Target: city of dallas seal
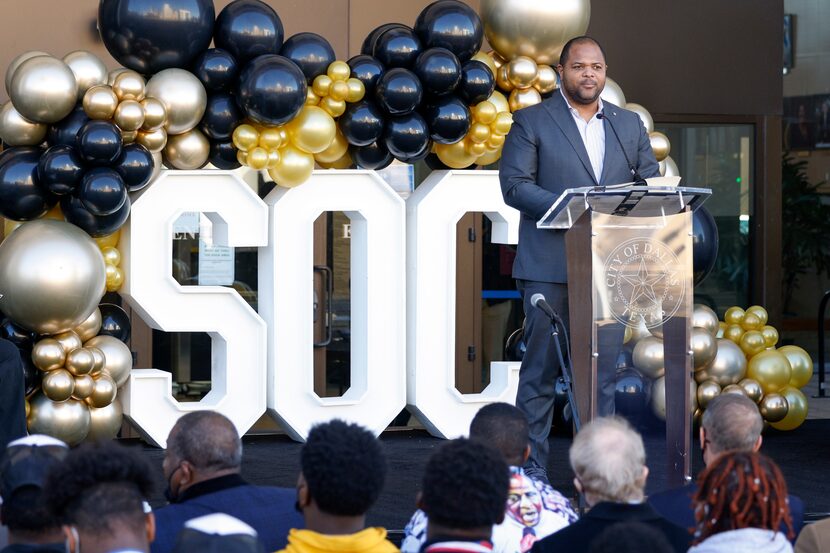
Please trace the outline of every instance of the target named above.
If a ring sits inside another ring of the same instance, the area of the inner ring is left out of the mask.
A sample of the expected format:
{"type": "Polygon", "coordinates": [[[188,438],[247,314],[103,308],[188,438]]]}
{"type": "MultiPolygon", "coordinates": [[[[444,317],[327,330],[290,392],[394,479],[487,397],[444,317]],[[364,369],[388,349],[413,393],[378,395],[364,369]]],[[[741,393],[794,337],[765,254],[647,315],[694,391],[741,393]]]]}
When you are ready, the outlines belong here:
{"type": "Polygon", "coordinates": [[[628,326],[637,327],[643,321],[648,329],[659,326],[676,314],[684,295],[685,282],[682,269],[670,247],[659,241],[647,238],[634,238],[619,244],[608,256],[605,262],[605,281],[612,315],[618,321],[628,326]]]}

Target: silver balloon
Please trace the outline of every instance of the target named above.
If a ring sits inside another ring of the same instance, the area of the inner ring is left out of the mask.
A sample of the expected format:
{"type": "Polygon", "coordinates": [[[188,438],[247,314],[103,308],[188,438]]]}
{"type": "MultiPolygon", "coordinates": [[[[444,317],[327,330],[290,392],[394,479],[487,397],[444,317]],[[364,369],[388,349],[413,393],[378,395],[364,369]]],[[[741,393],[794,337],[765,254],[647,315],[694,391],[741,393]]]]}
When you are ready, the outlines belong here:
{"type": "Polygon", "coordinates": [[[647,377],[651,378],[658,378],[663,376],[665,372],[664,352],[663,341],[656,337],[650,336],[638,341],[634,348],[633,355],[634,366],[647,377]]]}
{"type": "Polygon", "coordinates": [[[99,308],[96,308],[88,318],[80,325],[74,328],[74,332],[78,335],[81,341],[85,342],[97,335],[101,328],[102,322],[102,316],[99,308]]]}
{"type": "Polygon", "coordinates": [[[23,224],[0,245],[0,303],[0,310],[18,324],[40,334],[57,334],[81,325],[95,310],[105,290],[105,263],[97,244],[81,229],[69,223],[48,219],[40,219],[23,224]]]}
{"type": "Polygon", "coordinates": [[[695,327],[704,329],[709,332],[712,336],[716,336],[719,329],[719,320],[717,314],[709,307],[703,304],[695,304],[693,309],[692,326],[695,327]]]}
{"type": "Polygon", "coordinates": [[[735,394],[747,396],[747,394],[744,388],[738,384],[731,384],[726,386],[722,389],[721,394],[735,394]]]}
{"type": "Polygon", "coordinates": [[[169,135],[182,134],[192,129],[198,125],[206,109],[207,95],[204,87],[197,77],[186,70],[175,68],[163,70],[153,76],[146,85],[146,95],[157,99],[163,103],[167,111],[168,118],[165,128],[169,135]]]}
{"type": "Polygon", "coordinates": [[[86,404],[82,401],[71,399],[58,403],[51,401],[41,392],[37,392],[30,400],[30,413],[28,419],[28,429],[30,434],[45,434],[59,439],[72,446],[78,444],[86,438],[90,428],[90,413],[86,404]]]}
{"type": "Polygon", "coordinates": [[[652,132],[654,129],[654,124],[653,119],[651,115],[645,107],[639,104],[630,102],[624,105],[624,108],[634,112],[640,117],[647,132],[652,132]]]}
{"type": "Polygon", "coordinates": [[[132,366],[132,354],[129,348],[122,342],[114,337],[106,335],[100,335],[93,338],[83,345],[88,348],[98,348],[104,353],[105,359],[105,364],[103,372],[109,375],[115,382],[119,388],[128,381],[132,366]]]}
{"type": "Polygon", "coordinates": [[[624,344],[632,349],[642,339],[652,335],[646,325],[645,320],[640,316],[636,322],[636,326],[630,326],[626,325],[624,333],[624,344]]]}
{"type": "Polygon", "coordinates": [[[77,85],[74,74],[67,64],[61,60],[51,57],[39,56],[25,60],[15,72],[11,82],[9,97],[19,113],[29,121],[44,123],[56,123],[65,117],[74,109],[77,99],[77,85]]]}
{"type": "Polygon", "coordinates": [[[618,106],[625,106],[626,102],[624,94],[620,86],[610,77],[606,77],[606,83],[601,95],[601,99],[605,102],[609,102],[618,106]]]}
{"type": "Polygon", "coordinates": [[[700,407],[704,409],[708,406],[709,402],[721,393],[721,387],[715,382],[711,380],[706,380],[698,384],[696,395],[697,402],[700,407]]]}
{"type": "Polygon", "coordinates": [[[693,353],[693,365],[695,369],[703,368],[711,362],[715,358],[717,351],[717,343],[716,338],[705,329],[696,327],[692,329],[691,344],[691,349],[693,353]]]}
{"type": "Polygon", "coordinates": [[[707,371],[711,379],[723,387],[740,382],[746,376],[747,366],[747,361],[745,355],[738,345],[727,339],[717,339],[717,352],[714,360],[702,370],[707,371]]]}
{"type": "Polygon", "coordinates": [[[760,402],[764,395],[763,390],[759,382],[753,379],[746,378],[739,381],[739,386],[741,386],[748,397],[756,403],[760,402]]]}
{"type": "MultiPolygon", "coordinates": [[[[653,412],[659,419],[666,420],[666,399],[665,376],[661,376],[653,381],[651,391],[650,405],[653,412]]],[[[697,396],[698,384],[692,379],[689,386],[690,400],[690,414],[692,414],[699,408],[697,396]]]]}
{"type": "Polygon", "coordinates": [[[176,169],[183,170],[190,170],[202,168],[207,164],[210,153],[210,143],[203,133],[199,129],[194,129],[185,133],[177,135],[169,136],[166,144],[162,151],[163,159],[166,166],[176,169]]]}
{"type": "Polygon", "coordinates": [[[86,91],[93,86],[107,84],[108,72],[106,65],[94,54],[90,52],[82,50],[76,50],[64,56],[63,60],[69,67],[74,74],[77,86],[77,100],[82,99],[86,91]]]}
{"type": "Polygon", "coordinates": [[[672,156],[668,156],[662,160],[658,163],[661,175],[668,177],[676,177],[681,176],[677,165],[675,161],[670,157],[672,156]]]}
{"type": "Polygon", "coordinates": [[[117,400],[102,408],[89,407],[90,421],[89,431],[86,438],[87,441],[109,440],[116,437],[121,428],[123,415],[122,406],[117,400]]]}
{"type": "Polygon", "coordinates": [[[29,121],[20,115],[11,102],[7,102],[0,110],[0,138],[7,146],[35,146],[41,144],[44,140],[48,129],[48,125],[29,121]]]}
{"type": "Polygon", "coordinates": [[[13,59],[6,70],[5,77],[5,88],[8,93],[10,93],[12,79],[15,73],[22,63],[32,58],[41,56],[52,57],[49,53],[41,51],[28,51],[20,54],[13,59]]]}

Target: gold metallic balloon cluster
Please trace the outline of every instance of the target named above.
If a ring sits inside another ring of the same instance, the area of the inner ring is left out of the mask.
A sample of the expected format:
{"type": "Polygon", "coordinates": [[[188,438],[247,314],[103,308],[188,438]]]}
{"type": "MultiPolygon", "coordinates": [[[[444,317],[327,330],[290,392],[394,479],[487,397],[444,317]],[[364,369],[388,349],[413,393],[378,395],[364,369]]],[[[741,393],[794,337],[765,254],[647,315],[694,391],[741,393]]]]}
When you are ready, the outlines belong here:
{"type": "Polygon", "coordinates": [[[500,159],[505,138],[512,126],[513,120],[507,100],[502,93],[495,90],[489,98],[475,105],[470,108],[472,122],[470,129],[461,141],[451,144],[435,144],[433,150],[442,162],[449,167],[457,169],[466,168],[473,164],[484,165],[491,165],[500,159]]]}
{"type": "Polygon", "coordinates": [[[530,57],[520,55],[507,62],[495,52],[491,52],[490,55],[496,68],[494,72],[497,86],[503,93],[509,94],[508,99],[510,110],[514,112],[525,107],[537,104],[542,101],[542,96],[558,88],[558,81],[556,73],[551,65],[539,64],[530,57]]]}
{"type": "Polygon", "coordinates": [[[120,265],[122,257],[120,251],[117,247],[120,239],[120,229],[112,234],[94,239],[100,249],[106,265],[106,288],[108,292],[117,292],[122,286],[124,279],[124,273],[120,265]]]}
{"type": "Polygon", "coordinates": [[[354,103],[360,101],[365,96],[365,88],[362,82],[358,79],[350,77],[352,68],[344,61],[334,61],[328,66],[326,74],[319,75],[313,80],[312,85],[308,90],[305,104],[311,106],[319,106],[334,118],[341,116],[345,111],[347,103],[354,103]]]}
{"type": "Polygon", "coordinates": [[[29,432],[52,435],[74,445],[86,439],[114,438],[121,424],[121,406],[116,403],[117,389],[127,381],[132,365],[132,355],[128,347],[114,337],[98,334],[102,323],[100,310],[96,309],[83,323],[71,330],[41,338],[32,349],[32,363],[44,373],[40,386],[27,400],[27,417],[29,432]]]}

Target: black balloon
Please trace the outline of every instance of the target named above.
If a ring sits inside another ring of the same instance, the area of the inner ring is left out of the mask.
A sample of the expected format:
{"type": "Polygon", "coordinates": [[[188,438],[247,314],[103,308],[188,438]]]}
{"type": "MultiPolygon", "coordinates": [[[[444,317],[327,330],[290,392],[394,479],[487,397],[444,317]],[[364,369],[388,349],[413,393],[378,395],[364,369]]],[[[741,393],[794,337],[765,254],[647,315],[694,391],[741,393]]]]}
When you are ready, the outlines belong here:
{"type": "Polygon", "coordinates": [[[382,134],[384,127],[384,121],[383,112],[373,103],[365,100],[352,104],[348,104],[346,111],[338,120],[340,131],[350,144],[356,146],[367,146],[377,140],[382,134]]]}
{"type": "Polygon", "coordinates": [[[351,77],[360,80],[364,85],[366,97],[373,94],[378,80],[385,70],[384,66],[375,58],[370,55],[361,54],[353,57],[347,62],[351,69],[351,77]]]}
{"type": "Polygon", "coordinates": [[[384,143],[389,151],[395,158],[405,162],[409,159],[419,157],[428,153],[429,143],[429,129],[426,122],[420,114],[415,112],[399,117],[393,117],[387,120],[383,136],[384,143]]]}
{"type": "Polygon", "coordinates": [[[616,375],[615,400],[616,411],[621,415],[631,419],[637,419],[643,415],[648,402],[646,383],[644,376],[634,369],[630,368],[626,368],[618,371],[616,375]]]}
{"type": "Polygon", "coordinates": [[[457,57],[449,50],[442,48],[431,48],[422,52],[415,61],[414,71],[421,82],[425,93],[436,96],[448,94],[454,91],[461,78],[461,65],[457,57]]]}
{"type": "Polygon", "coordinates": [[[120,156],[122,148],[121,134],[117,126],[109,121],[91,120],[81,127],[77,135],[77,148],[83,160],[88,163],[95,165],[108,165],[112,163],[120,156]]]}
{"type": "Polygon", "coordinates": [[[51,147],[42,154],[39,161],[37,171],[41,186],[45,188],[54,194],[59,195],[69,194],[75,191],[84,173],[83,161],[73,146],[60,144],[51,147]]]}
{"type": "MultiPolygon", "coordinates": [[[[430,153],[424,158],[424,160],[428,168],[432,170],[447,170],[452,169],[443,163],[437,155],[438,154],[430,153]]],[[[526,347],[522,342],[522,348],[526,347]]],[[[520,359],[511,359],[514,360],[521,360],[520,359]]],[[[522,354],[523,356],[523,349],[522,354]]]]}
{"type": "Polygon", "coordinates": [[[100,0],[98,14],[98,27],[105,46],[111,55],[122,65],[146,75],[152,74],[171,67],[188,68],[199,54],[209,47],[213,32],[215,11],[212,0],[100,0]]]}
{"type": "Polygon", "coordinates": [[[700,207],[693,213],[693,266],[694,284],[698,285],[707,277],[714,267],[717,259],[719,240],[717,224],[709,211],[704,207],[700,207]]]}
{"type": "Polygon", "coordinates": [[[520,327],[511,333],[506,340],[504,353],[506,361],[515,362],[522,361],[524,355],[526,351],[526,344],[524,340],[524,327],[520,327]]]}
{"type": "Polygon", "coordinates": [[[26,221],[38,218],[43,215],[57,203],[57,197],[52,194],[40,184],[37,172],[38,163],[43,150],[33,147],[14,147],[4,150],[0,155],[0,216],[17,221],[26,221]]]}
{"type": "Polygon", "coordinates": [[[375,92],[375,97],[377,102],[388,114],[396,116],[404,115],[412,112],[420,105],[423,95],[423,91],[420,81],[414,73],[406,69],[400,68],[394,68],[383,74],[379,80],[375,92]]]}
{"type": "Polygon", "coordinates": [[[37,336],[36,333],[27,330],[14,323],[10,318],[4,317],[0,322],[0,338],[10,341],[14,344],[22,351],[31,351],[37,336]]]}
{"type": "Polygon", "coordinates": [[[426,159],[431,153],[433,144],[431,140],[429,140],[425,148],[423,148],[420,152],[416,154],[411,156],[401,157],[400,160],[404,163],[410,164],[414,164],[418,162],[426,159]]]}
{"type": "Polygon", "coordinates": [[[216,92],[209,95],[207,101],[206,109],[200,124],[200,128],[211,140],[226,141],[230,139],[235,127],[242,123],[244,116],[231,95],[223,92],[216,92]]]}
{"type": "Polygon", "coordinates": [[[28,352],[21,351],[21,358],[23,370],[25,395],[31,394],[34,390],[40,386],[44,373],[35,366],[28,352]]]}
{"type": "Polygon", "coordinates": [[[436,99],[424,109],[423,113],[430,130],[430,137],[436,142],[442,144],[452,144],[464,138],[471,126],[471,117],[469,109],[463,101],[456,96],[452,95],[436,99]]]}
{"type": "Polygon", "coordinates": [[[315,33],[303,32],[294,35],[287,39],[281,49],[280,54],[298,65],[307,79],[308,84],[311,84],[315,77],[326,73],[330,64],[336,60],[333,48],[325,38],[315,33]]]}
{"type": "Polygon", "coordinates": [[[439,0],[429,5],[421,12],[416,21],[415,30],[425,48],[440,47],[446,48],[453,52],[462,62],[470,59],[481,47],[484,33],[481,21],[477,13],[468,5],[457,0],[439,0]]]}
{"type": "Polygon", "coordinates": [[[90,120],[83,109],[82,105],[78,105],[70,114],[56,124],[50,126],[47,132],[46,139],[48,145],[52,146],[60,144],[75,146],[78,132],[82,126],[90,120]]]}
{"type": "Polygon", "coordinates": [[[129,215],[131,203],[128,196],[119,211],[107,216],[97,216],[91,213],[84,205],[80,198],[74,195],[68,195],[61,198],[61,209],[67,221],[79,227],[93,237],[101,237],[111,234],[120,228],[126,221],[129,215]]]}
{"type": "Polygon", "coordinates": [[[219,48],[213,48],[206,51],[198,57],[194,64],[193,71],[194,75],[199,79],[208,91],[228,90],[235,84],[238,73],[238,65],[236,60],[230,52],[219,48]]]}
{"type": "Polygon", "coordinates": [[[469,60],[462,65],[461,79],[457,89],[458,95],[470,105],[474,105],[489,98],[495,89],[496,84],[494,76],[488,66],[483,62],[476,60],[469,60]]]}
{"type": "Polygon", "coordinates": [[[412,29],[405,26],[396,26],[386,30],[379,35],[375,43],[373,54],[385,67],[390,68],[400,67],[409,68],[413,66],[418,56],[422,51],[422,45],[412,29]]]}
{"type": "Polygon", "coordinates": [[[375,45],[378,38],[382,33],[389,29],[398,27],[408,29],[409,27],[400,23],[387,23],[379,26],[372,30],[363,41],[361,48],[361,54],[372,56],[374,52],[375,45]]]}
{"type": "Polygon", "coordinates": [[[263,125],[276,126],[285,123],[295,117],[302,108],[306,100],[307,88],[305,77],[299,67],[289,59],[278,55],[263,55],[251,61],[241,72],[237,91],[237,102],[246,116],[263,125]]]}
{"type": "Polygon", "coordinates": [[[284,37],[284,29],[278,14],[270,6],[259,0],[234,0],[223,9],[217,18],[214,31],[214,40],[216,47],[228,51],[241,66],[260,55],[271,54],[277,54],[282,46],[284,37]]]}
{"type": "Polygon", "coordinates": [[[237,151],[232,142],[233,141],[222,142],[216,141],[212,141],[210,145],[209,163],[219,169],[226,170],[230,170],[235,169],[241,166],[237,158],[237,151]]]}
{"type": "Polygon", "coordinates": [[[125,343],[129,340],[131,332],[131,325],[129,316],[121,307],[115,304],[103,303],[98,306],[101,313],[102,324],[99,335],[106,335],[114,337],[125,343]]]}
{"type": "Polygon", "coordinates": [[[379,141],[363,147],[350,146],[349,151],[350,157],[358,168],[373,170],[380,170],[390,165],[394,158],[380,139],[379,141]]]}
{"type": "Polygon", "coordinates": [[[115,169],[121,176],[128,192],[135,192],[145,187],[150,181],[155,170],[155,163],[152,154],[142,145],[135,143],[124,145],[121,155],[116,162],[115,169]]]}
{"type": "Polygon", "coordinates": [[[109,167],[95,167],[85,172],[79,190],[79,196],[85,208],[94,215],[99,217],[111,215],[119,210],[126,200],[127,196],[127,189],[121,176],[116,170],[109,167]]]}

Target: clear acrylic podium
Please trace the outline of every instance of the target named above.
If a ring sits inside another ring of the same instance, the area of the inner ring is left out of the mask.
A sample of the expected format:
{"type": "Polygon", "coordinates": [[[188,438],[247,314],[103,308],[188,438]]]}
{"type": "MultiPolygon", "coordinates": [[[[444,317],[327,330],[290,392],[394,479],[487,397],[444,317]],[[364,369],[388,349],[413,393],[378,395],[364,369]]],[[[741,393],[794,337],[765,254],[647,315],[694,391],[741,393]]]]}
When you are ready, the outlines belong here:
{"type": "MultiPolygon", "coordinates": [[[[538,228],[567,231],[565,235],[568,271],[570,336],[574,394],[583,424],[598,416],[601,402],[613,401],[613,385],[609,397],[608,380],[613,381],[617,358],[607,352],[622,350],[623,337],[643,335],[643,326],[652,334],[663,338],[666,429],[665,435],[667,471],[666,486],[683,485],[691,475],[690,455],[692,420],[692,360],[690,345],[693,304],[692,212],[712,194],[709,189],[679,187],[679,178],[648,179],[646,186],[629,184],[606,187],[577,188],[566,190],[537,224],[538,228]],[[600,347],[599,339],[608,340],[609,335],[620,342],[618,348],[600,347]],[[604,393],[599,387],[606,382],[604,393]]],[[[652,393],[659,393],[661,384],[652,386],[652,393]]]]}

